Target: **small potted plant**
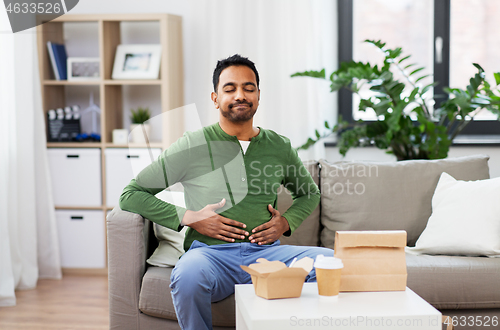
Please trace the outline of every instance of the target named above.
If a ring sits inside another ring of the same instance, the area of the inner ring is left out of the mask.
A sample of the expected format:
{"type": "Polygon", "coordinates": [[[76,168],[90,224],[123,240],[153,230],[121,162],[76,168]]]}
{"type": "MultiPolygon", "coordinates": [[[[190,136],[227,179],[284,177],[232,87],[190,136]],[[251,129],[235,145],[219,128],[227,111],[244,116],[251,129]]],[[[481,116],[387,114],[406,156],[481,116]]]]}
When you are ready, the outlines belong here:
{"type": "Polygon", "coordinates": [[[140,107],[135,110],[131,108],[131,115],[130,119],[131,119],[130,131],[131,131],[130,135],[131,141],[129,142],[136,143],[145,143],[149,142],[150,132],[150,126],[147,122],[151,116],[149,108],[145,107],[145,108],[140,107]]]}

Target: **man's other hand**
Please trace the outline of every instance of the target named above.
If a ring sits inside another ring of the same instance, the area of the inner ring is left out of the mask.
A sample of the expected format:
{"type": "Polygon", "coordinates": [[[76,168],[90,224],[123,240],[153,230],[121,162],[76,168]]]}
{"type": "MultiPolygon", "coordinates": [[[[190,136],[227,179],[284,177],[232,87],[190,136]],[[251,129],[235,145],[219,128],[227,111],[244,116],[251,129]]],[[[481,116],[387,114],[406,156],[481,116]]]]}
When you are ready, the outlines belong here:
{"type": "Polygon", "coordinates": [[[252,230],[252,234],[249,238],[251,243],[256,243],[261,245],[274,242],[280,238],[282,234],[290,229],[288,222],[286,218],[282,217],[279,211],[275,209],[269,204],[267,209],[272,213],[272,218],[267,222],[257,227],[252,230]]]}
{"type": "Polygon", "coordinates": [[[201,234],[207,236],[228,242],[233,242],[237,239],[243,239],[250,234],[249,233],[236,227],[246,228],[246,225],[240,222],[221,216],[214,211],[225,205],[225,199],[222,199],[222,201],[214,204],[210,204],[198,211],[193,211],[187,210],[181,222],[181,224],[192,228],[201,234]]]}

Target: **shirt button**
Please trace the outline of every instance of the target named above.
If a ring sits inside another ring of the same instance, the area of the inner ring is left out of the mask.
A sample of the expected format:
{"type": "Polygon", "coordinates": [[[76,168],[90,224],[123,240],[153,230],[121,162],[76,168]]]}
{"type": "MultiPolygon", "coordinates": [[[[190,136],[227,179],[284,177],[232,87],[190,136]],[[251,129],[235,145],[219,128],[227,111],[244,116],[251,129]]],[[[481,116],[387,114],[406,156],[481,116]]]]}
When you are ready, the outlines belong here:
{"type": "Polygon", "coordinates": [[[247,180],[244,178],[241,179],[243,182],[247,180]]]}

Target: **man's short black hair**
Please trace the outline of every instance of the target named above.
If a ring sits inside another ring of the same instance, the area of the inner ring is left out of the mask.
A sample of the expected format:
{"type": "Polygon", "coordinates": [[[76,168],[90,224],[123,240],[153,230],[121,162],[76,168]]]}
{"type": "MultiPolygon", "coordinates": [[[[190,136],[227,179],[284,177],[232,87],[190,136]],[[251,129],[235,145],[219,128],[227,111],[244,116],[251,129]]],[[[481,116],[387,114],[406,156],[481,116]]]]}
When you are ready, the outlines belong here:
{"type": "Polygon", "coordinates": [[[250,68],[254,72],[256,77],[257,86],[259,89],[259,75],[256,68],[254,63],[247,58],[243,57],[238,54],[229,57],[218,61],[215,69],[213,75],[213,80],[214,92],[217,93],[217,89],[221,72],[228,67],[233,66],[246,66],[250,68]]]}

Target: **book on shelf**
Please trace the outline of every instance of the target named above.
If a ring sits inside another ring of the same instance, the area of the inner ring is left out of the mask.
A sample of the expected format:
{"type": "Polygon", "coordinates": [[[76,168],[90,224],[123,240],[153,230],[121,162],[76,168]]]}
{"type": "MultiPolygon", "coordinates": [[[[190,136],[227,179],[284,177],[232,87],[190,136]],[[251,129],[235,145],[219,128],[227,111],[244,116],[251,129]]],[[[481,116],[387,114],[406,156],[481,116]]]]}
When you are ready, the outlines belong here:
{"type": "Polygon", "coordinates": [[[53,43],[51,41],[47,42],[47,47],[50,59],[51,64],[53,69],[55,80],[67,80],[67,55],[65,45],[61,44],[53,43]]]}

